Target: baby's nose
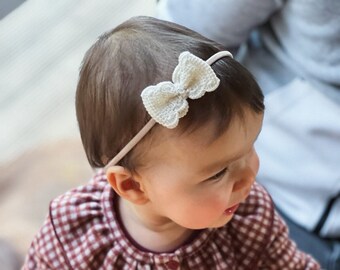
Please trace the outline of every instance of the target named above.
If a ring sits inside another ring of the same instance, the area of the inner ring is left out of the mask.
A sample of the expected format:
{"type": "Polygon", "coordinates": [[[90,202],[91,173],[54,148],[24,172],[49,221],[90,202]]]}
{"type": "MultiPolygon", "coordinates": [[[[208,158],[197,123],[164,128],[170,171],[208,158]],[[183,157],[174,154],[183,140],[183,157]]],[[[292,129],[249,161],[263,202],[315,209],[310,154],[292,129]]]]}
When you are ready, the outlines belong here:
{"type": "Polygon", "coordinates": [[[248,166],[245,168],[241,170],[238,180],[235,183],[233,187],[233,192],[244,191],[245,193],[249,193],[250,189],[253,184],[255,180],[256,175],[252,168],[248,166]]]}

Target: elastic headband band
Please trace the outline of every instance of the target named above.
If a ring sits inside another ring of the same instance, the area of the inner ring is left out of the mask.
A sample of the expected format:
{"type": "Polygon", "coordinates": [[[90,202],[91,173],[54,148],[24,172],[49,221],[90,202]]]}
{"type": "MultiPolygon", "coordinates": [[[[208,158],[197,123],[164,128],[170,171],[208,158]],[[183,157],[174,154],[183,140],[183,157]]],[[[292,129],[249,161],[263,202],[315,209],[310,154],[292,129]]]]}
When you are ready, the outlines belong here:
{"type": "MultiPolygon", "coordinates": [[[[157,122],[152,118],[148,121],[148,122],[123,148],[114,158],[110,160],[106,166],[104,167],[105,171],[108,167],[116,165],[138,142],[146,135],[157,122]]],[[[205,62],[210,66],[215,62],[220,59],[224,57],[233,57],[231,53],[228,51],[221,51],[213,55],[208,59],[205,62]]]]}

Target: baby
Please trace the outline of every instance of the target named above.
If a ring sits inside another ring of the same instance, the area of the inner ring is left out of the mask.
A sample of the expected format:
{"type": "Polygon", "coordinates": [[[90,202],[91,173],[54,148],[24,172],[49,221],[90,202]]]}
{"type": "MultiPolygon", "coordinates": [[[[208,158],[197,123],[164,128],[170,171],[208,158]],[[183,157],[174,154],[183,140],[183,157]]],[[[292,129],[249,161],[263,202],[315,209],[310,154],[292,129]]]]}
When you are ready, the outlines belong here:
{"type": "Polygon", "coordinates": [[[66,193],[51,202],[49,214],[43,226],[32,242],[23,269],[257,269],[321,269],[312,257],[297,250],[295,244],[288,238],[286,226],[275,211],[270,197],[262,187],[254,182],[260,163],[253,144],[261,130],[264,109],[262,92],[250,73],[241,65],[220,45],[182,26],[148,17],[137,17],[129,20],[101,36],[86,54],[82,65],[76,96],[76,109],[82,141],[91,167],[100,168],[89,183],[66,193]]]}

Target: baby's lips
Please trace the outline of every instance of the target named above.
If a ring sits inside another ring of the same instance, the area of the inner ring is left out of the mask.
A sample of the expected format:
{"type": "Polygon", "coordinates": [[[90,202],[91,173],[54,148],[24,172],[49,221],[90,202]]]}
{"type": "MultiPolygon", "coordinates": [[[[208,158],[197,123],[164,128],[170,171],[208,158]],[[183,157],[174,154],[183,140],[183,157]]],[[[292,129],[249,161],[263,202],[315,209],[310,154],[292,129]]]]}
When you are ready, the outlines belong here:
{"type": "Polygon", "coordinates": [[[237,204],[225,210],[224,213],[228,215],[232,215],[234,212],[235,214],[235,212],[239,206],[239,204],[237,204]]]}

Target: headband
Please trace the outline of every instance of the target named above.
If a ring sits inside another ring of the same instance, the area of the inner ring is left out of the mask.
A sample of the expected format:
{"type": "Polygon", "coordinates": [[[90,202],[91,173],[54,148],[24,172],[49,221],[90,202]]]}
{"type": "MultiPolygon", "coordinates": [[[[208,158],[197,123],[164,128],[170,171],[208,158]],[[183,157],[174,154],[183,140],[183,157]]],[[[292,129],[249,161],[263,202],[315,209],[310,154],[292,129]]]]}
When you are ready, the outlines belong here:
{"type": "Polygon", "coordinates": [[[142,91],[141,95],[144,106],[151,117],[149,121],[113,159],[109,161],[105,168],[115,165],[145,136],[156,123],[158,123],[170,129],[175,128],[178,124],[180,118],[184,117],[187,113],[189,108],[187,98],[193,99],[197,99],[201,97],[207,92],[213,92],[219,85],[220,81],[211,67],[212,64],[221,58],[226,57],[233,57],[229,51],[221,51],[215,54],[205,61],[187,51],[180,53],[178,66],[177,64],[172,75],[172,82],[169,81],[161,82],[156,85],[148,86],[142,91]]]}

